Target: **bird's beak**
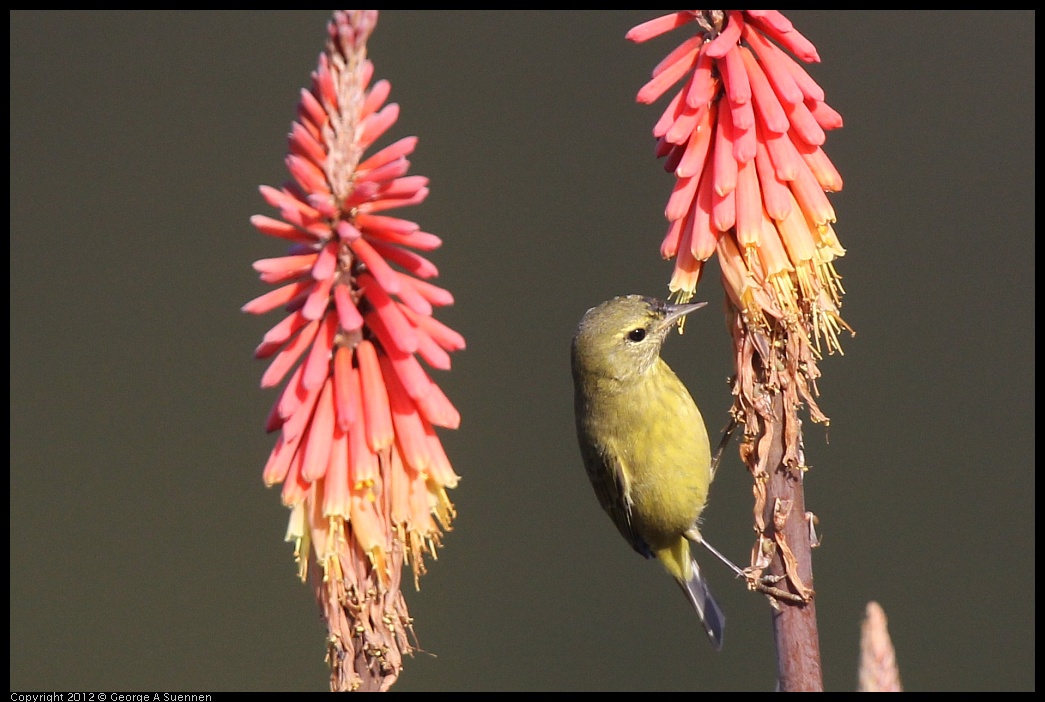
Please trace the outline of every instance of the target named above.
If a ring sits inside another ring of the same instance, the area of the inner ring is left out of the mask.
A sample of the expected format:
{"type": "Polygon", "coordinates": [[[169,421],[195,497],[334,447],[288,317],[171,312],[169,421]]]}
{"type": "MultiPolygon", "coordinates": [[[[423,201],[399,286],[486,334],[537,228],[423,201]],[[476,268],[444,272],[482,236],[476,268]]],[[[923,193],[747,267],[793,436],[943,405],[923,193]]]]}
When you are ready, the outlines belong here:
{"type": "Polygon", "coordinates": [[[666,316],[662,323],[661,328],[666,330],[676,323],[676,321],[688,314],[709,304],[705,301],[686,304],[670,304],[666,305],[666,316]]]}

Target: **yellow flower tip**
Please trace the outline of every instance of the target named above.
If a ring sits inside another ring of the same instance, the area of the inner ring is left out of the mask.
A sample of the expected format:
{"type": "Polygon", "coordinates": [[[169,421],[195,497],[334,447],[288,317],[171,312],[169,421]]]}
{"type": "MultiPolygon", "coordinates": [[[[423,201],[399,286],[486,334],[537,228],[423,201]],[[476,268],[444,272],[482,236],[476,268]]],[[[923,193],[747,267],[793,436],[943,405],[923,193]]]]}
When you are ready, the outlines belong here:
{"type": "Polygon", "coordinates": [[[298,547],[303,540],[307,537],[308,527],[308,521],[304,502],[300,502],[292,507],[288,523],[285,539],[286,542],[294,541],[296,545],[295,550],[295,555],[297,555],[298,547]]]}
{"type": "Polygon", "coordinates": [[[431,509],[441,528],[447,531],[452,530],[452,521],[457,515],[456,511],[445,490],[441,487],[429,481],[428,486],[431,504],[431,509]]]}
{"type": "Polygon", "coordinates": [[[754,271],[760,270],[762,263],[759,254],[759,246],[755,243],[752,243],[743,245],[742,256],[743,260],[748,269],[754,271]]]}
{"type": "Polygon", "coordinates": [[[669,298],[674,298],[674,302],[677,304],[684,304],[694,297],[694,290],[682,289],[669,284],[669,289],[670,293],[669,298]]]}
{"type": "Polygon", "coordinates": [[[771,296],[776,302],[786,316],[797,317],[798,311],[798,303],[790,274],[785,271],[780,271],[782,272],[770,274],[767,279],[771,292],[771,296]]]}
{"type": "Polygon", "coordinates": [[[828,296],[836,308],[841,305],[841,296],[846,292],[841,284],[841,277],[837,272],[833,265],[830,261],[818,261],[816,267],[817,276],[828,296]]]}
{"type": "Polygon", "coordinates": [[[427,536],[428,548],[432,560],[434,561],[438,560],[438,548],[442,546],[441,541],[437,532],[427,536]]]}
{"type": "Polygon", "coordinates": [[[837,351],[840,355],[844,355],[838,336],[843,329],[855,334],[852,328],[844,321],[827,292],[822,290],[820,296],[811,307],[813,328],[818,351],[820,347],[821,337],[829,353],[833,353],[837,351]]]}
{"type": "Polygon", "coordinates": [[[369,502],[374,503],[376,499],[374,488],[376,482],[371,478],[357,481],[353,484],[353,492],[363,495],[369,502]]]}
{"type": "Polygon", "coordinates": [[[367,558],[373,570],[377,574],[380,586],[384,588],[388,586],[390,582],[390,575],[385,557],[384,551],[379,547],[375,547],[366,551],[367,558]]]}
{"type": "Polygon", "coordinates": [[[415,590],[420,590],[420,577],[427,572],[424,565],[423,554],[427,551],[432,554],[434,559],[435,547],[431,542],[426,542],[426,540],[416,529],[410,529],[406,531],[407,535],[404,553],[406,561],[411,565],[414,579],[415,590]]]}
{"type": "Polygon", "coordinates": [[[669,297],[673,297],[678,303],[685,303],[694,296],[698,280],[698,277],[686,272],[682,271],[676,268],[669,282],[669,297]]]}
{"type": "Polygon", "coordinates": [[[819,258],[827,262],[833,261],[836,258],[844,256],[846,251],[841,245],[833,228],[830,224],[816,227],[816,235],[819,240],[817,247],[816,253],[819,258]]]}
{"type": "Polygon", "coordinates": [[[450,489],[454,489],[460,484],[461,477],[455,474],[451,475],[453,476],[448,476],[445,480],[443,487],[450,489]]]}

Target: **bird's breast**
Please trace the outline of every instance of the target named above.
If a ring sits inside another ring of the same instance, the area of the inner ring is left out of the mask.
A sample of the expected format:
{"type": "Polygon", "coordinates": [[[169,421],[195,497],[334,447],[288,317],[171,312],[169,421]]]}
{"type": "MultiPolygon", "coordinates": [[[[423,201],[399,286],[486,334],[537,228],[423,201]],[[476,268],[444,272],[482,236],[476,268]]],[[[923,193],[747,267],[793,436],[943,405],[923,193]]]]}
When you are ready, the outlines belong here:
{"type": "Polygon", "coordinates": [[[662,360],[650,373],[635,381],[595,389],[587,398],[586,419],[600,451],[624,473],[624,482],[629,488],[632,522],[637,532],[653,547],[672,542],[696,521],[706,500],[710,479],[710,449],[705,424],[688,390],[662,360]]]}

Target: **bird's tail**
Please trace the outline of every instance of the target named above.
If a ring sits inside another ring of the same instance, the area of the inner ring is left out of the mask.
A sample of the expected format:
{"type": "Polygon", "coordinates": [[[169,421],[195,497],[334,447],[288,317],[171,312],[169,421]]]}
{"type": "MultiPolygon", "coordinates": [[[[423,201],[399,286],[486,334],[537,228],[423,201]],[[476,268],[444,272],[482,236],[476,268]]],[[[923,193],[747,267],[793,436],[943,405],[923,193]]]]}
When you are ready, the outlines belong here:
{"type": "Polygon", "coordinates": [[[658,552],[657,556],[674,578],[684,592],[696,611],[715,650],[721,650],[723,643],[725,616],[711,593],[708,585],[701,573],[697,563],[690,553],[688,540],[680,539],[678,544],[658,552]]]}

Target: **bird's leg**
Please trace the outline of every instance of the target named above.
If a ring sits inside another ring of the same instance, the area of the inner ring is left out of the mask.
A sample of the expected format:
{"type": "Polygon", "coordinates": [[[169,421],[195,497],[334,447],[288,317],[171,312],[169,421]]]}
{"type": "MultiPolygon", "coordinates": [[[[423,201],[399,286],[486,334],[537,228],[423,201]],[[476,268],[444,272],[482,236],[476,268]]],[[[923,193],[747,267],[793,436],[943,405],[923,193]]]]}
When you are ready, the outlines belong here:
{"type": "MultiPolygon", "coordinates": [[[[752,583],[755,590],[761,592],[769,597],[797,604],[807,604],[807,600],[803,599],[801,596],[776,587],[774,585],[782,580],[786,579],[786,575],[777,575],[765,574],[755,582],[752,583]]],[[[779,608],[779,604],[773,603],[774,608],[779,608]]]]}
{"type": "Polygon", "coordinates": [[[723,431],[723,435],[712,459],[710,469],[712,481],[716,473],[723,453],[738,425],[738,423],[735,417],[731,417],[723,431]]]}
{"type": "Polygon", "coordinates": [[[684,535],[688,540],[702,545],[739,576],[743,577],[745,575],[743,570],[736,565],[707,542],[703,538],[695,526],[686,531],[684,535]]]}
{"type": "Polygon", "coordinates": [[[684,535],[690,541],[700,544],[726,565],[739,577],[745,578],[750,589],[763,593],[769,597],[798,604],[805,604],[806,600],[800,596],[777,587],[775,585],[786,578],[786,575],[777,575],[765,574],[760,577],[756,575],[757,571],[753,572],[740,568],[705,540],[703,538],[696,527],[691,527],[684,535]]]}

